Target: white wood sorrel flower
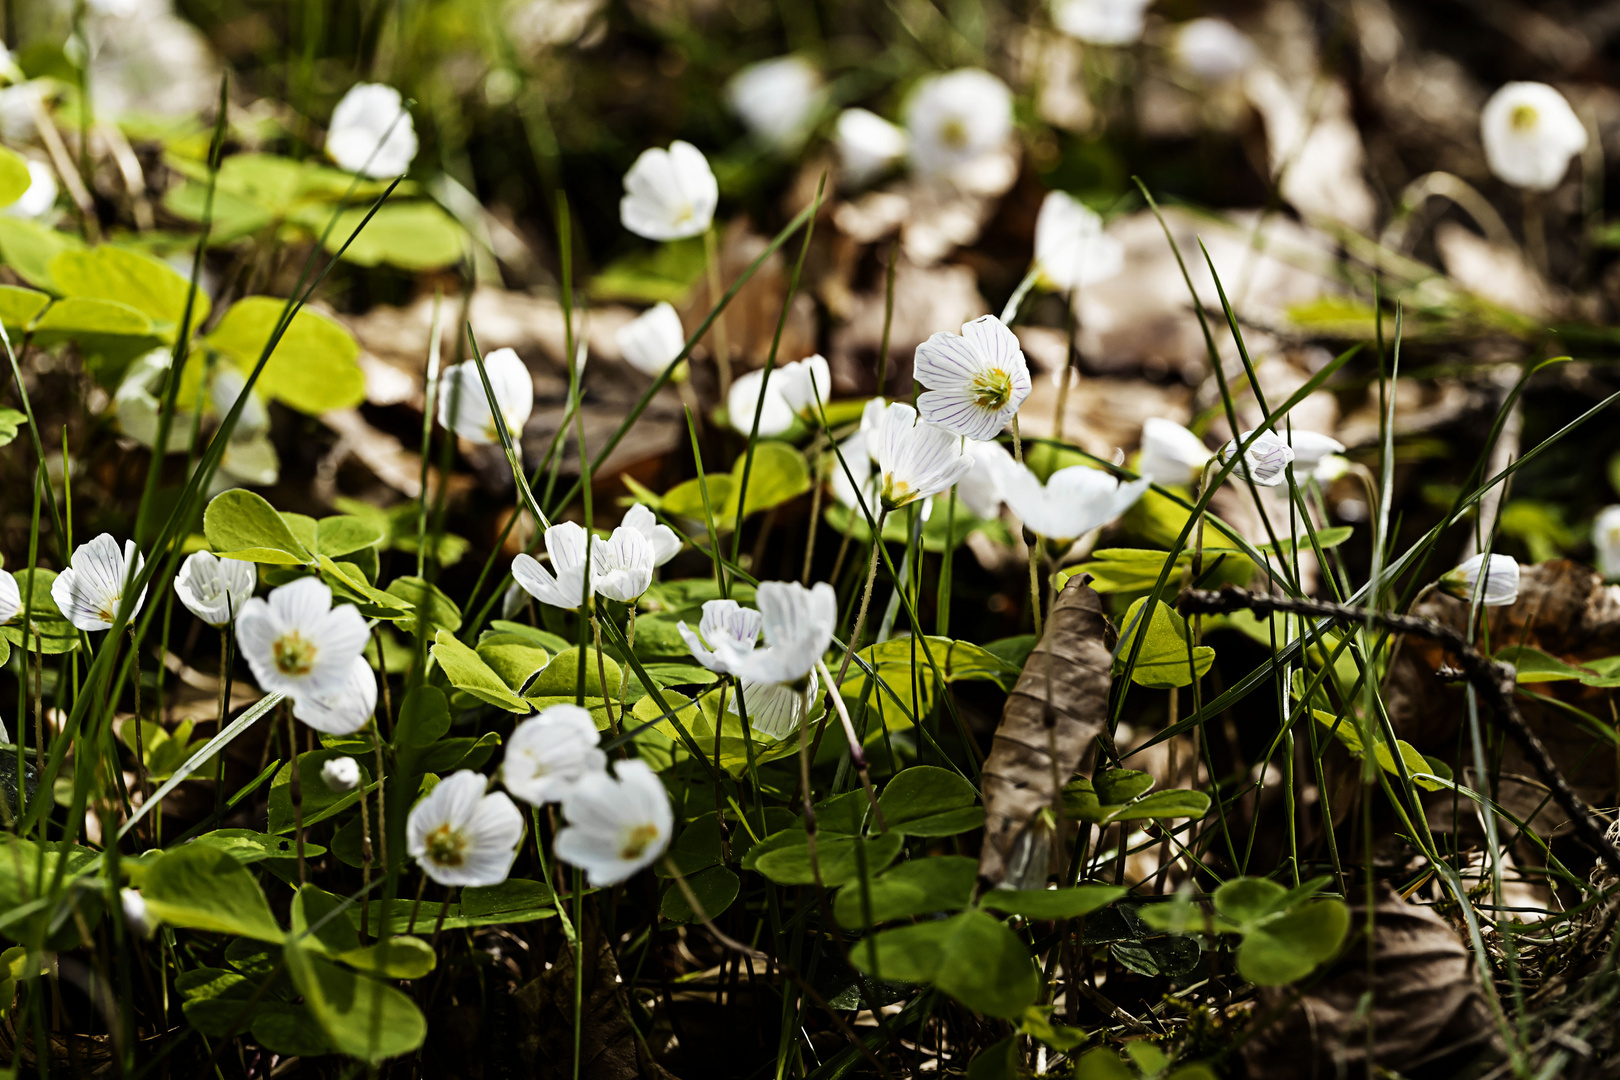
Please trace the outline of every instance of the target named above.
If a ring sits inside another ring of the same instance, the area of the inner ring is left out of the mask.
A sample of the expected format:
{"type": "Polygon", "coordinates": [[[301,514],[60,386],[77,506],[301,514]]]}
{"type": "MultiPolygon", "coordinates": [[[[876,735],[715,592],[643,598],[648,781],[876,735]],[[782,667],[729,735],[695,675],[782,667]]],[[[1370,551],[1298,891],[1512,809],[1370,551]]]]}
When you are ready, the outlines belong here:
{"type": "Polygon", "coordinates": [[[872,112],[862,108],[849,108],[840,113],[835,125],[835,139],[844,178],[852,185],[859,187],[878,177],[906,155],[909,145],[909,137],[903,129],[872,112]]]}
{"type": "Polygon", "coordinates": [[[682,542],[679,536],[674,530],[658,521],[652,510],[638,502],[628,509],[621,521],[621,527],[631,528],[642,534],[652,546],[654,566],[662,566],[673,558],[681,550],[682,542]]]}
{"type": "Polygon", "coordinates": [[[916,410],[903,403],[892,403],[887,407],[877,433],[873,456],[878,466],[878,492],[884,509],[891,510],[947,490],[973,468],[973,459],[966,451],[961,437],[945,428],[919,421],[916,410]]]}
{"type": "Polygon", "coordinates": [[[1026,466],[1013,465],[1005,480],[1006,500],[1013,513],[1030,531],[1047,540],[1062,545],[1071,543],[1087,533],[1112,521],[1137,501],[1151,482],[1146,478],[1124,483],[1105,471],[1082,465],[1072,466],[1055,471],[1044,486],[1026,466]]]}
{"type": "Polygon", "coordinates": [[[218,557],[210,552],[198,551],[187,557],[175,579],[174,586],[175,594],[193,615],[212,626],[222,627],[241,613],[254,591],[257,583],[256,568],[252,562],[218,557]]]}
{"type": "Polygon", "coordinates": [[[831,388],[830,369],[824,357],[818,354],[775,367],[766,382],[764,369],[748,372],[733,382],[727,397],[728,418],[733,429],[746,436],[751,433],[756,409],[759,413],[759,436],[766,437],[778,435],[788,430],[796,417],[813,418],[818,406],[827,402],[831,388]],[[763,390],[764,402],[760,405],[760,395],[763,390]]]}
{"type": "MultiPolygon", "coordinates": [[[[1592,528],[1592,540],[1597,568],[1606,580],[1620,579],[1620,505],[1610,505],[1597,515],[1592,528]]],[[[0,606],[0,615],[4,615],[4,609],[0,606]]]]}
{"type": "Polygon", "coordinates": [[[620,204],[621,223],[630,231],[647,239],[665,241],[702,235],[711,225],[718,201],[718,184],[702,152],[689,143],[677,140],[668,149],[650,148],[642,152],[624,178],[625,193],[620,204]]]}
{"type": "Polygon", "coordinates": [[[20,590],[15,578],[10,572],[0,569],[0,626],[8,623],[20,613],[23,607],[20,590]]]}
{"type": "Polygon", "coordinates": [[[704,668],[722,675],[733,674],[726,658],[731,653],[749,654],[754,648],[761,632],[761,616],[758,611],[743,607],[732,599],[717,599],[704,602],[698,630],[694,632],[683,620],[676,626],[692,655],[704,668]]]}
{"type": "Polygon", "coordinates": [[[808,60],[798,56],[788,55],[754,63],[743,68],[726,85],[725,100],[754,137],[773,149],[792,152],[803,144],[826,100],[826,89],[820,73],[808,60]]]}
{"type": "Polygon", "coordinates": [[[1083,41],[1099,45],[1125,45],[1137,41],[1144,32],[1144,12],[1152,0],[1052,0],[1052,19],[1059,30],[1083,41]]]}
{"type": "Polygon", "coordinates": [[[633,759],[615,763],[615,776],[604,771],[585,774],[572,787],[562,802],[567,825],[557,836],[554,850],[559,859],[584,870],[591,887],[607,887],[623,881],[653,862],[665,851],[672,833],[673,815],[665,788],[653,770],[643,761],[633,759]]]}
{"type": "Polygon", "coordinates": [[[500,775],[503,785],[516,797],[535,806],[562,801],[573,786],[583,775],[602,771],[606,765],[606,754],[599,748],[600,734],[588,710],[572,704],[556,704],[518,724],[510,737],[500,775]]]}
{"type": "MultiPolygon", "coordinates": [[[[133,540],[126,541],[122,551],[110,534],[103,533],[73,551],[69,567],[61,572],[52,584],[51,594],[60,611],[77,628],[87,631],[109,629],[123,600],[126,581],[132,570],[137,575],[144,566],[144,557],[139,553],[133,540]]],[[[130,612],[130,619],[141,610],[147,593],[144,588],[130,612]]]]}
{"type": "Polygon", "coordinates": [[[877,507],[877,490],[873,477],[873,456],[877,434],[886,412],[887,402],[880,396],[866,402],[858,429],[850,436],[838,444],[837,451],[828,465],[831,489],[835,498],[844,506],[859,513],[864,506],[866,512],[875,512],[877,507]]]}
{"type": "Polygon", "coordinates": [[[608,538],[598,538],[591,544],[592,582],[595,593],[622,603],[632,604],[638,600],[651,583],[654,567],[654,548],[651,540],[635,527],[620,525],[608,538]]]}
{"type": "Polygon", "coordinates": [[[809,672],[807,683],[802,687],[780,683],[758,682],[746,679],[739,680],[736,692],[727,703],[727,711],[740,717],[745,708],[750,728],[777,740],[784,739],[802,724],[811,711],[811,704],[817,697],[819,681],[814,669],[809,672]]]}
{"type": "Polygon", "coordinates": [[[583,602],[585,594],[586,553],[588,537],[585,529],[576,522],[562,522],[551,526],[545,531],[544,542],[553,567],[550,571],[527,553],[521,553],[514,558],[511,571],[516,582],[533,597],[546,604],[566,610],[577,610],[583,602]]]}
{"type": "Polygon", "coordinates": [[[740,639],[712,638],[708,643],[732,675],[748,682],[799,685],[822,658],[831,643],[837,612],[836,594],[831,585],[822,581],[809,590],[795,582],[762,582],[756,589],[756,603],[760,616],[760,628],[766,643],[763,648],[743,649],[740,639]]]}
{"type": "Polygon", "coordinates": [[[1124,261],[1124,247],[1120,240],[1105,233],[1101,216],[1063,191],[1051,191],[1044,199],[1037,217],[1034,244],[1034,256],[1044,278],[1055,289],[1066,292],[1112,278],[1121,271],[1124,261]]]}
{"type": "Polygon", "coordinates": [[[328,789],[335,793],[343,794],[354,790],[359,786],[361,779],[360,767],[353,757],[343,756],[326,760],[322,767],[321,773],[322,779],[328,789]]]}
{"type": "MultiPolygon", "coordinates": [[[[440,425],[475,444],[491,444],[499,442],[499,430],[475,360],[448,367],[441,378],[438,402],[438,418],[440,425]]],[[[533,409],[534,387],[531,373],[513,349],[503,348],[490,353],[484,360],[484,366],[494,398],[506,427],[516,444],[533,409]]]]}
{"type": "Polygon", "coordinates": [[[351,661],[346,679],[337,690],[318,694],[305,694],[294,699],[293,715],[312,728],[327,734],[346,735],[361,730],[374,713],[377,699],[376,676],[362,655],[351,661]]]}
{"type": "Polygon", "coordinates": [[[961,335],[943,331],[934,334],[916,348],[913,375],[917,382],[928,389],[917,399],[917,410],[923,420],[966,438],[984,440],[994,438],[1015,415],[1032,388],[1028,367],[1016,336],[995,315],[985,315],[963,325],[961,335]]]}
{"type": "Polygon", "coordinates": [[[411,811],[407,822],[408,850],[431,880],[446,886],[480,887],[498,884],[506,879],[523,835],[523,815],[504,792],[486,793],[486,779],[475,771],[461,770],[440,781],[411,811]]]}
{"type": "Polygon", "coordinates": [[[369,637],[365,620],[351,603],[333,607],[330,588],[317,578],[305,577],[274,589],[267,599],[254,597],[245,604],[236,624],[238,644],[262,691],[285,694],[296,702],[343,692],[355,676],[355,661],[360,658],[369,637]]]}
{"type": "Polygon", "coordinates": [[[911,162],[918,173],[926,177],[946,177],[1003,147],[1012,133],[1012,94],[1004,82],[982,69],[964,68],[924,79],[914,91],[906,106],[905,123],[909,133],[911,162]]]}
{"type": "Polygon", "coordinates": [[[1533,82],[1509,82],[1496,91],[1481,112],[1481,134],[1490,170],[1507,183],[1531,190],[1552,190],[1563,179],[1571,159],[1586,148],[1589,134],[1562,94],[1549,85],[1533,82]]]}
{"type": "MultiPolygon", "coordinates": [[[[1245,476],[1258,486],[1275,487],[1285,483],[1287,467],[1295,460],[1295,450],[1283,439],[1270,430],[1256,437],[1244,453],[1244,459],[1234,471],[1233,475],[1245,476]]],[[[1254,432],[1246,432],[1238,440],[1230,441],[1222,447],[1219,453],[1223,465],[1235,455],[1239,444],[1247,440],[1254,432]]]]}
{"type": "Polygon", "coordinates": [[[1239,76],[1256,60],[1257,52],[1252,41],[1228,21],[1217,17],[1206,16],[1192,19],[1180,25],[1175,31],[1170,51],[1176,65],[1204,82],[1221,83],[1239,76]]]}
{"type": "Polygon", "coordinates": [[[1484,606],[1506,606],[1517,602],[1520,572],[1517,562],[1510,556],[1498,554],[1478,554],[1467,560],[1443,576],[1439,583],[1440,590],[1460,600],[1472,602],[1478,593],[1484,606]],[[1485,582],[1481,588],[1482,575],[1485,582]]]}
{"type": "Polygon", "coordinates": [[[326,153],[343,169],[372,177],[391,177],[404,173],[416,155],[418,144],[410,114],[405,110],[400,93],[387,85],[362,83],[350,88],[334,110],[326,141],[326,153]]]}
{"type": "Polygon", "coordinates": [[[1160,484],[1187,486],[1195,481],[1212,455],[1198,435],[1185,427],[1168,419],[1154,417],[1143,421],[1140,454],[1136,470],[1140,475],[1160,484]]]}
{"type": "Polygon", "coordinates": [[[615,340],[626,362],[645,375],[657,377],[680,355],[685,346],[686,337],[682,322],[674,307],[667,302],[660,302],[617,330],[615,340]]]}

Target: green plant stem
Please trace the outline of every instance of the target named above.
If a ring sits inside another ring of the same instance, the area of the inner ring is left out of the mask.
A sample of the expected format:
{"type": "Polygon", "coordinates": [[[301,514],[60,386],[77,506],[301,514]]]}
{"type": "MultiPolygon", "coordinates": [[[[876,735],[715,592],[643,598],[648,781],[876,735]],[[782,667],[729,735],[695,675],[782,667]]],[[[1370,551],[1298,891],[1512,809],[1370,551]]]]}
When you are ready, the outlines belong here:
{"type": "MultiPolygon", "coordinates": [[[[732,374],[725,322],[717,307],[712,327],[712,341],[714,348],[720,401],[727,401],[732,381],[732,374]]],[[[721,273],[716,230],[713,225],[704,232],[705,266],[711,308],[720,305],[721,273]]],[[[760,394],[763,401],[763,386],[760,394]]]]}

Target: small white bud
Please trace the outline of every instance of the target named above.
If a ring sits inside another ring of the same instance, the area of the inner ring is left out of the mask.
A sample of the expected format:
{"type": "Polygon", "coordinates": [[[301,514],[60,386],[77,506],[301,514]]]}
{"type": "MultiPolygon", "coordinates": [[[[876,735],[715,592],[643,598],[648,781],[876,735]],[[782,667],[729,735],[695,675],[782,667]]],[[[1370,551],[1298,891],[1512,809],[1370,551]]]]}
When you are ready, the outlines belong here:
{"type": "Polygon", "coordinates": [[[141,893],[137,890],[130,888],[123,888],[120,892],[121,905],[125,919],[130,929],[141,938],[150,938],[156,929],[157,921],[151,914],[141,893]]]}
{"type": "Polygon", "coordinates": [[[345,756],[327,760],[322,767],[321,775],[328,788],[336,793],[345,793],[355,790],[359,785],[361,776],[358,763],[351,757],[345,756]]]}

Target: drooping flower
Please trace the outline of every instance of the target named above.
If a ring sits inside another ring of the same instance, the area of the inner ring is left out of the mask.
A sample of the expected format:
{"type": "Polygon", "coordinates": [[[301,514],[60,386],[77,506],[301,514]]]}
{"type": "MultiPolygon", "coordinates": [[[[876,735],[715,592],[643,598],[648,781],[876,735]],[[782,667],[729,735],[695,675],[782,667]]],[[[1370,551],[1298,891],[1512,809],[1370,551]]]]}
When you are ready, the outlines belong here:
{"type": "Polygon", "coordinates": [[[158,920],[152,915],[144,898],[139,890],[126,887],[120,890],[120,906],[127,925],[134,934],[143,939],[149,939],[157,928],[158,920]]]}
{"type": "Polygon", "coordinates": [[[601,772],[606,766],[606,754],[599,748],[600,734],[588,710],[572,704],[557,704],[517,724],[509,741],[500,774],[502,783],[516,797],[534,806],[562,801],[575,783],[587,773],[601,772]]]}
{"type": "Polygon", "coordinates": [[[1519,564],[1511,556],[1496,554],[1486,555],[1482,553],[1472,557],[1444,575],[1438,584],[1442,592],[1471,603],[1479,592],[1483,606],[1506,606],[1517,602],[1520,574],[1519,564]],[[1480,581],[1482,575],[1484,579],[1483,590],[1480,581]]]}
{"type": "Polygon", "coordinates": [[[1143,421],[1140,456],[1135,469],[1140,475],[1160,484],[1185,486],[1194,482],[1213,454],[1205,446],[1201,438],[1185,427],[1168,419],[1154,417],[1143,421]]]}
{"type": "Polygon", "coordinates": [[[998,517],[1005,498],[1004,485],[1007,474],[1016,464],[1011,454],[998,442],[969,440],[966,448],[973,461],[972,467],[956,484],[957,497],[974,517],[987,520],[998,517]]]}
{"type": "Polygon", "coordinates": [[[321,776],[328,789],[337,794],[344,794],[354,790],[360,785],[361,775],[359,766],[353,757],[342,756],[329,759],[322,765],[321,776]]]}
{"type": "Polygon", "coordinates": [[[739,71],[726,85],[725,100],[755,138],[778,151],[794,151],[804,142],[826,101],[826,90],[820,73],[813,64],[799,56],[789,55],[751,64],[739,71]]]}
{"type": "Polygon", "coordinates": [[[249,599],[237,617],[236,630],[239,647],[261,689],[269,693],[284,693],[297,702],[341,693],[353,679],[356,660],[360,658],[369,636],[365,620],[353,604],[332,605],[331,589],[316,577],[304,577],[270,591],[268,599],[256,597],[249,599]]]}
{"type": "Polygon", "coordinates": [[[31,219],[43,217],[53,209],[59,190],[55,175],[49,164],[35,159],[28,159],[27,164],[30,175],[30,185],[20,197],[2,212],[9,216],[31,219]]]}
{"type": "Polygon", "coordinates": [[[819,681],[813,668],[808,675],[808,682],[802,687],[779,683],[762,683],[751,680],[739,680],[736,691],[727,703],[727,711],[740,717],[745,708],[750,729],[778,740],[784,739],[798,729],[810,713],[812,704],[817,700],[819,681]]]}
{"type": "Polygon", "coordinates": [[[916,410],[902,403],[892,403],[887,407],[877,435],[873,456],[878,466],[878,493],[884,509],[891,510],[947,490],[973,467],[973,459],[963,447],[963,439],[945,428],[919,421],[916,410]]]}
{"type": "Polygon", "coordinates": [[[1051,475],[1044,486],[1028,467],[1016,465],[1008,471],[1005,483],[1007,504],[1017,518],[1032,532],[1056,544],[1065,545],[1112,521],[1137,501],[1150,484],[1146,477],[1125,484],[1106,471],[1080,465],[1059,469],[1051,475]]]}
{"type": "Polygon", "coordinates": [[[686,337],[679,315],[668,302],[660,302],[620,328],[616,333],[616,342],[626,362],[647,376],[658,376],[679,356],[686,344],[686,337]]]}
{"type": "Polygon", "coordinates": [[[1144,28],[1144,12],[1153,0],[1052,0],[1052,12],[1054,23],[1061,31],[1086,42],[1099,45],[1123,45],[1132,43],[1142,36],[1144,28]]]}
{"type": "Polygon", "coordinates": [[[994,438],[1015,414],[1031,389],[1030,372],[1016,336],[995,315],[985,315],[963,325],[961,336],[942,330],[916,347],[913,377],[928,390],[917,399],[917,411],[923,420],[964,438],[984,440],[994,438]]]}
{"type": "Polygon", "coordinates": [[[735,677],[746,682],[799,685],[822,658],[830,645],[837,616],[836,593],[830,585],[822,581],[809,590],[795,582],[763,582],[757,587],[755,601],[760,614],[760,628],[766,644],[761,648],[743,649],[739,640],[721,637],[707,643],[735,677]]]}
{"type": "Polygon", "coordinates": [[[876,178],[906,156],[909,146],[909,138],[905,130],[864,108],[849,108],[840,113],[835,126],[835,139],[844,177],[852,186],[859,187],[876,178]]]}
{"type": "Polygon", "coordinates": [[[923,79],[911,96],[906,108],[905,123],[909,134],[911,162],[918,173],[926,177],[945,177],[1004,147],[1012,131],[1012,95],[1004,82],[982,69],[965,68],[923,79]]]}
{"type": "Polygon", "coordinates": [[[1045,196],[1036,221],[1034,248],[1035,259],[1049,285],[1063,293],[1115,277],[1124,265],[1124,248],[1122,242],[1104,231],[1101,216],[1063,191],[1052,191],[1045,196]]]}
{"type": "Polygon", "coordinates": [[[831,388],[830,370],[825,358],[818,354],[774,368],[767,383],[764,369],[749,372],[733,381],[726,401],[729,424],[740,434],[749,435],[753,427],[755,412],[759,410],[759,436],[766,437],[780,435],[791,427],[795,418],[813,418],[817,407],[827,401],[831,388]],[[763,389],[763,405],[760,397],[763,389]]]}
{"type": "Polygon", "coordinates": [[[644,761],[633,759],[616,763],[615,775],[602,771],[582,775],[563,799],[563,809],[568,825],[557,834],[554,851],[560,860],[584,870],[591,887],[606,887],[622,882],[660,857],[668,845],[673,825],[673,815],[663,783],[644,761]]]}
{"type": "MultiPolygon", "coordinates": [[[[73,551],[69,567],[61,572],[52,584],[52,596],[62,614],[77,628],[88,631],[109,629],[123,601],[127,577],[140,573],[144,565],[144,557],[139,553],[133,540],[127,541],[122,550],[110,534],[103,533],[73,551]]],[[[147,593],[144,587],[128,615],[131,619],[141,610],[147,593]]]]}
{"type": "Polygon", "coordinates": [[[371,177],[392,177],[406,172],[417,153],[418,143],[412,120],[398,91],[386,85],[362,83],[350,88],[334,110],[326,141],[326,153],[340,168],[371,177]]]}
{"type": "Polygon", "coordinates": [[[1207,16],[1192,19],[1177,27],[1171,47],[1172,58],[1179,67],[1206,83],[1222,83],[1241,74],[1256,60],[1256,50],[1251,40],[1225,19],[1207,16]]]}
{"type": "Polygon", "coordinates": [[[210,552],[198,551],[187,557],[175,579],[174,587],[176,595],[193,615],[212,626],[224,626],[239,614],[253,594],[257,581],[256,568],[252,562],[218,557],[210,552]]]}
{"type": "MultiPolygon", "coordinates": [[[[438,401],[438,418],[440,425],[475,444],[499,443],[499,428],[475,360],[447,367],[441,378],[438,401]]],[[[513,349],[503,348],[490,353],[484,360],[485,373],[508,432],[516,444],[533,409],[534,387],[531,373],[513,349]]]]}
{"type": "Polygon", "coordinates": [[[1293,462],[1296,474],[1314,474],[1325,459],[1332,455],[1341,454],[1345,449],[1344,445],[1331,437],[1315,432],[1294,428],[1280,433],[1280,437],[1289,444],[1294,453],[1293,462]]]}
{"type": "Polygon", "coordinates": [[[1592,530],[1592,540],[1597,568],[1606,580],[1620,579],[1620,505],[1611,505],[1602,510],[1595,519],[1592,530]]]}
{"type": "Polygon", "coordinates": [[[704,602],[698,629],[695,633],[683,620],[676,624],[693,657],[705,668],[722,675],[733,674],[725,658],[732,653],[748,654],[755,648],[761,629],[761,615],[757,610],[743,607],[732,599],[717,599],[704,602]]]}
{"type": "Polygon", "coordinates": [[[431,880],[445,886],[482,887],[498,884],[507,878],[523,835],[523,815],[504,792],[486,793],[486,778],[472,770],[460,770],[440,781],[411,811],[407,821],[408,851],[431,880]]]}
{"type": "Polygon", "coordinates": [[[547,528],[543,538],[553,569],[548,570],[526,552],[514,557],[511,573],[518,584],[533,597],[546,604],[566,610],[577,610],[583,602],[585,595],[586,550],[589,538],[585,529],[576,522],[561,522],[547,528]]]}
{"type": "Polygon", "coordinates": [[[634,526],[620,525],[608,538],[595,540],[591,546],[593,588],[598,594],[623,603],[635,603],[650,585],[654,568],[654,548],[651,540],[634,526]]]}
{"type": "Polygon", "coordinates": [[[23,607],[20,590],[15,578],[9,571],[0,568],[0,626],[9,623],[22,611],[23,607]]]}
{"type": "MultiPolygon", "coordinates": [[[[1286,479],[1286,470],[1295,458],[1295,451],[1285,440],[1272,431],[1266,431],[1255,438],[1244,453],[1244,459],[1231,474],[1245,476],[1258,486],[1273,487],[1283,484],[1286,479]]],[[[1230,441],[1221,448],[1219,455],[1223,466],[1236,454],[1238,445],[1254,434],[1250,431],[1234,441],[1230,441]]]]}
{"type": "Polygon", "coordinates": [[[636,503],[627,510],[621,521],[621,526],[631,528],[642,534],[650,543],[653,553],[653,565],[658,568],[670,561],[683,548],[680,536],[668,526],[658,521],[653,512],[644,504],[636,503]]]}
{"type": "Polygon", "coordinates": [[[624,178],[625,193],[620,204],[621,222],[628,230],[647,239],[665,241],[702,235],[711,224],[718,202],[718,184],[702,152],[689,143],[677,139],[668,149],[650,148],[642,152],[624,178]]]}
{"type": "Polygon", "coordinates": [[[1570,160],[1586,148],[1589,134],[1562,94],[1549,85],[1533,82],[1508,82],[1493,94],[1481,112],[1481,134],[1488,164],[1494,173],[1509,184],[1533,190],[1550,190],[1557,186],[1567,172],[1570,160]]]}
{"type": "Polygon", "coordinates": [[[377,697],[376,677],[367,661],[358,655],[350,663],[346,679],[336,691],[302,694],[294,699],[293,715],[313,729],[331,735],[349,735],[362,729],[375,712],[377,697]]]}

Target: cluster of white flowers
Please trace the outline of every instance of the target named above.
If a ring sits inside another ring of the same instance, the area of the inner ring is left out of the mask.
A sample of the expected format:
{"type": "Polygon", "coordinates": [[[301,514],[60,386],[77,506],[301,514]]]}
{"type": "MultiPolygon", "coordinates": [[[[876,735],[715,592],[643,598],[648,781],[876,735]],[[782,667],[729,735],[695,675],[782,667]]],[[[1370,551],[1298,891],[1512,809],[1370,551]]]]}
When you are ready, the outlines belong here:
{"type": "Polygon", "coordinates": [[[759,419],[759,436],[773,437],[789,430],[796,419],[813,420],[819,408],[828,401],[831,390],[831,378],[829,366],[825,358],[818,354],[776,367],[767,379],[764,369],[748,372],[733,382],[727,397],[727,411],[730,424],[739,434],[748,435],[752,432],[756,411],[759,419]]]}
{"type": "Polygon", "coordinates": [[[378,684],[362,653],[370,637],[365,619],[353,604],[333,605],[331,589],[316,577],[305,577],[273,589],[267,599],[255,597],[246,601],[236,618],[236,637],[243,656],[263,691],[285,694],[293,703],[293,715],[316,730],[331,734],[350,734],[362,728],[375,710],[378,684]]]}
{"type": "Polygon", "coordinates": [[[472,443],[486,445],[499,442],[502,422],[516,447],[533,409],[535,397],[533,380],[527,367],[512,348],[494,350],[484,360],[482,374],[475,359],[448,367],[441,376],[438,391],[438,420],[441,426],[472,443]],[[499,412],[499,422],[495,410],[491,408],[491,396],[499,412]],[[486,375],[488,380],[488,391],[483,381],[486,375]]]}
{"type": "Polygon", "coordinates": [[[512,575],[519,586],[535,599],[562,610],[578,611],[590,591],[623,603],[634,604],[651,584],[654,570],[674,557],[683,545],[677,533],[658,521],[650,509],[639,503],[628,509],[619,526],[606,538],[591,539],[583,526],[573,522],[556,523],[545,530],[543,539],[551,565],[550,570],[525,552],[513,560],[512,575]],[[590,573],[587,581],[587,547],[590,573]]]}

